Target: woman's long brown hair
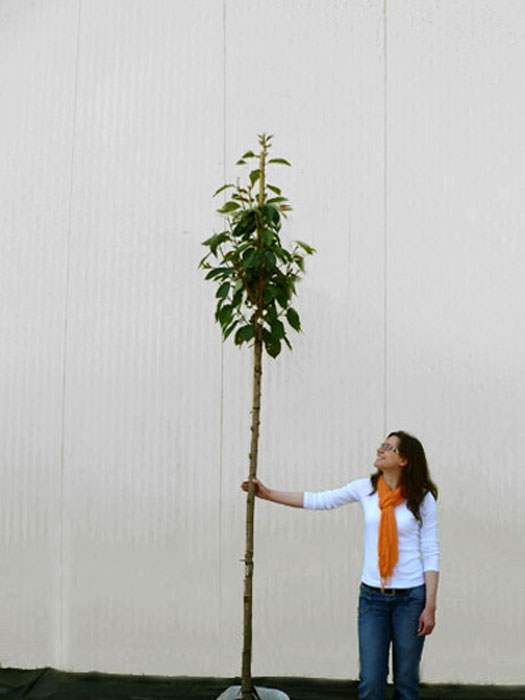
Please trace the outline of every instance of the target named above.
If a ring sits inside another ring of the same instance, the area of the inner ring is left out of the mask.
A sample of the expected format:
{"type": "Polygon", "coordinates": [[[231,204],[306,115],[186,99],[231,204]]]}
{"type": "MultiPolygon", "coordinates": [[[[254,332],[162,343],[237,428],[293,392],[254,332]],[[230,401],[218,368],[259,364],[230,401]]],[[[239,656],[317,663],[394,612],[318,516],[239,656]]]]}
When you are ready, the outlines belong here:
{"type": "MultiPolygon", "coordinates": [[[[419,440],[405,431],[395,431],[390,433],[388,437],[396,436],[400,442],[398,449],[400,455],[407,459],[407,465],[402,469],[400,484],[403,496],[407,502],[407,506],[417,520],[421,520],[419,509],[426,493],[430,492],[437,501],[438,489],[431,479],[427,461],[423,446],[419,440]]],[[[371,476],[372,488],[371,495],[377,490],[377,482],[381,474],[379,469],[371,476]]]]}

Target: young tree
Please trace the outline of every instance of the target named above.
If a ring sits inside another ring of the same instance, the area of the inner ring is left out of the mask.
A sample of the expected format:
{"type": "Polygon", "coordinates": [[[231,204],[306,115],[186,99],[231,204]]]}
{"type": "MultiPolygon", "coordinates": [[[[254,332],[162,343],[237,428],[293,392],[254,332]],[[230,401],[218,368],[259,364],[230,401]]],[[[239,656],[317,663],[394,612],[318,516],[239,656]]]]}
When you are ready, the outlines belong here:
{"type": "Polygon", "coordinates": [[[242,700],[249,700],[256,696],[251,676],[252,638],[252,603],[254,516],[255,497],[253,480],[256,476],[260,419],[262,363],[263,347],[272,359],[280,354],[283,343],[291,349],[285,322],[298,333],[301,327],[299,314],[291,305],[298,281],[304,272],[304,256],[314,254],[314,248],[298,240],[291,250],[283,246],[280,235],[282,219],[291,208],[278,186],[266,182],[266,169],[269,164],[291,165],[284,158],[268,158],[272,135],[260,134],[258,138],[260,149],[258,154],[248,150],[236,164],[245,165],[253,159],[257,167],[250,170],[247,184],[224,184],[214,195],[231,190],[230,197],[218,211],[226,220],[225,229],[202,243],[210,250],[200,262],[200,267],[207,271],[205,279],[218,283],[215,319],[220,324],[224,340],[233,334],[234,343],[239,346],[245,343],[253,345],[253,396],[251,418],[251,445],[249,459],[249,488],[247,496],[244,595],[244,640],[242,658],[242,700]]]}

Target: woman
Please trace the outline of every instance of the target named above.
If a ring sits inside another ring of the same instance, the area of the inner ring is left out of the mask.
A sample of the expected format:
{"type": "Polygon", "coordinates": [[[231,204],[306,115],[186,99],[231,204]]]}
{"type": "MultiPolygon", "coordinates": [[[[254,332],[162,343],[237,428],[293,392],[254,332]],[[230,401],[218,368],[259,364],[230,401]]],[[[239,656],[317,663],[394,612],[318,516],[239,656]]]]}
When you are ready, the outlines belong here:
{"type": "MultiPolygon", "coordinates": [[[[374,465],[377,471],[370,477],[355,480],[338,489],[318,492],[280,492],[267,488],[260,480],[255,479],[256,494],[259,498],[295,507],[310,509],[331,509],[359,500],[364,516],[364,557],[359,598],[358,621],[360,666],[359,700],[384,700],[388,673],[388,655],[391,642],[393,649],[394,700],[419,700],[419,665],[425,636],[434,630],[439,564],[436,505],[437,488],[431,479],[424,450],[418,439],[403,431],[391,432],[379,447],[374,465]]],[[[246,492],[249,486],[246,480],[241,486],[246,492]]]]}

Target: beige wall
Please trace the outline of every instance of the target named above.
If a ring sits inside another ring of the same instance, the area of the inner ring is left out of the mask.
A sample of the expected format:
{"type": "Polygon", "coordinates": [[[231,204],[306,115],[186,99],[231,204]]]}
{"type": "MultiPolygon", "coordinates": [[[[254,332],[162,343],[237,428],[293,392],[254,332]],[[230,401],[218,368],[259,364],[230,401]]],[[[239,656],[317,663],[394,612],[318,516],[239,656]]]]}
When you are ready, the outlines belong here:
{"type": "MultiPolygon", "coordinates": [[[[438,626],[427,645],[422,668],[424,681],[521,683],[525,680],[523,471],[520,449],[525,400],[523,295],[525,154],[523,80],[525,5],[520,0],[388,1],[238,0],[5,0],[0,5],[1,166],[0,299],[1,480],[0,661],[3,665],[179,675],[231,675],[239,673],[244,502],[238,488],[247,465],[250,379],[249,353],[222,344],[213,320],[213,288],[196,269],[202,242],[219,224],[210,194],[237,173],[232,164],[263,130],[275,134],[275,152],[293,161],[293,169],[275,171],[296,209],[288,224],[289,235],[311,241],[318,250],[297,299],[305,330],[290,353],[265,366],[260,474],[269,484],[286,489],[325,489],[369,473],[376,445],[387,429],[407,428],[424,440],[438,486],[442,564],[438,626]]],[[[358,506],[330,513],[307,513],[260,503],[257,512],[254,674],[357,677],[356,611],[362,530],[358,506]]]]}

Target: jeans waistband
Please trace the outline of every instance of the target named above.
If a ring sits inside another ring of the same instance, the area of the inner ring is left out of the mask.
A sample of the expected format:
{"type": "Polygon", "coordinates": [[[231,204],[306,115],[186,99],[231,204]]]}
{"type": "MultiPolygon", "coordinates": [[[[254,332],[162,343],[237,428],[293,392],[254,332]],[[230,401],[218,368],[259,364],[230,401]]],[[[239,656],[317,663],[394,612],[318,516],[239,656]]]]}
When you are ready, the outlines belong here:
{"type": "Polygon", "coordinates": [[[383,593],[381,594],[388,596],[407,594],[411,592],[414,588],[385,588],[383,592],[381,589],[382,588],[370,586],[361,581],[361,586],[366,589],[371,591],[383,593]]]}

